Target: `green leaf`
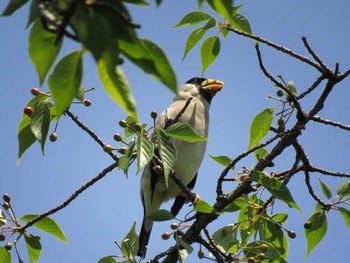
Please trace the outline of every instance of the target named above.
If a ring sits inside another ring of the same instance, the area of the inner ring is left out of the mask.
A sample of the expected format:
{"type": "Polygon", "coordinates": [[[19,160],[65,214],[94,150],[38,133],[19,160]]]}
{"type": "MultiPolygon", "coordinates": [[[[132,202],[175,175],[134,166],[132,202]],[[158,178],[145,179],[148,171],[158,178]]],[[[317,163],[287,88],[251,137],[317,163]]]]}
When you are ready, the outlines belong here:
{"type": "Polygon", "coordinates": [[[275,197],[289,206],[289,207],[294,208],[302,212],[300,208],[295,202],[289,190],[286,185],[274,178],[269,177],[265,176],[262,172],[255,171],[250,175],[250,179],[262,185],[275,197]]]}
{"type": "Polygon", "coordinates": [[[122,254],[128,258],[133,258],[136,256],[139,246],[139,238],[135,230],[136,222],[134,222],[132,226],[132,227],[128,233],[124,238],[121,245],[122,254]]]}
{"type": "Polygon", "coordinates": [[[304,231],[307,243],[307,250],[305,258],[307,258],[312,250],[321,242],[325,235],[328,227],[327,220],[326,216],[324,212],[316,212],[312,214],[312,216],[307,221],[311,222],[311,226],[309,229],[305,229],[304,231]]]}
{"type": "MultiPolygon", "coordinates": [[[[254,219],[256,219],[258,215],[257,214],[257,210],[255,209],[250,205],[248,205],[239,210],[238,220],[239,222],[239,229],[242,240],[243,241],[247,241],[251,235],[255,234],[258,229],[257,224],[258,226],[258,221],[254,219]]],[[[259,206],[263,204],[261,200],[257,198],[255,194],[254,194],[250,196],[248,200],[249,204],[254,204],[254,206],[259,206]]]]}
{"type": "Polygon", "coordinates": [[[337,187],[336,194],[339,196],[350,196],[350,180],[346,181],[345,181],[338,185],[340,186],[337,187]]]}
{"type": "Polygon", "coordinates": [[[218,25],[218,27],[222,36],[223,36],[225,39],[230,31],[227,29],[225,27],[226,24],[219,22],[218,25]]]}
{"type": "MultiPolygon", "coordinates": [[[[61,241],[67,244],[68,244],[67,238],[59,226],[53,219],[49,217],[46,217],[33,224],[33,226],[51,235],[52,235],[61,241]]],[[[21,221],[28,222],[30,221],[39,215],[35,214],[27,214],[20,218],[21,221]]]]}
{"type": "Polygon", "coordinates": [[[21,7],[29,1],[27,0],[10,0],[10,1],[1,15],[2,16],[9,16],[11,15],[21,7]]]}
{"type": "Polygon", "coordinates": [[[79,87],[75,95],[75,97],[77,100],[82,102],[85,99],[86,89],[84,86],[79,86],[79,87]]]}
{"type": "Polygon", "coordinates": [[[0,263],[11,263],[12,261],[12,255],[8,250],[7,251],[3,245],[1,248],[0,246],[0,263]]]}
{"type": "Polygon", "coordinates": [[[203,141],[208,139],[204,137],[195,132],[189,124],[182,122],[178,122],[173,124],[166,128],[165,132],[168,136],[181,140],[188,142],[203,141]]]}
{"type": "Polygon", "coordinates": [[[48,31],[44,28],[40,19],[38,19],[34,24],[31,29],[29,37],[29,54],[30,58],[36,69],[39,78],[40,86],[42,85],[49,70],[53,64],[60,50],[62,44],[62,40],[57,44],[55,44],[56,39],[57,35],[53,33],[48,31]]]}
{"type": "Polygon", "coordinates": [[[164,209],[161,209],[145,217],[147,218],[147,219],[158,222],[167,221],[173,219],[174,217],[172,213],[164,209]]]}
{"type": "Polygon", "coordinates": [[[261,240],[259,241],[254,241],[250,243],[247,244],[244,249],[244,253],[246,257],[252,257],[256,256],[262,252],[260,248],[259,249],[259,245],[264,244],[268,246],[268,249],[262,253],[265,255],[265,260],[260,262],[282,263],[286,263],[286,261],[282,259],[281,260],[281,256],[279,252],[271,243],[261,240]]]}
{"type": "Polygon", "coordinates": [[[254,154],[257,161],[258,161],[264,157],[268,152],[265,148],[260,148],[256,150],[255,149],[254,154]]]}
{"type": "Polygon", "coordinates": [[[133,117],[133,118],[138,119],[136,111],[136,104],[131,92],[129,84],[121,68],[117,65],[119,60],[118,53],[119,52],[117,46],[112,45],[110,49],[106,50],[100,60],[98,61],[97,66],[100,78],[107,93],[125,112],[133,117]]]}
{"type": "Polygon", "coordinates": [[[233,15],[231,20],[230,21],[230,26],[234,28],[244,32],[247,33],[252,34],[252,31],[248,20],[242,15],[237,13],[233,15]]]}
{"type": "MultiPolygon", "coordinates": [[[[225,167],[226,167],[232,162],[231,158],[230,158],[227,156],[222,155],[220,156],[214,156],[209,154],[210,157],[215,161],[221,165],[225,167]]],[[[233,168],[230,169],[234,170],[234,166],[233,168]]]]}
{"type": "Polygon", "coordinates": [[[322,182],[320,178],[318,178],[319,183],[322,191],[326,198],[329,199],[332,197],[332,190],[329,186],[322,182]]]}
{"type": "Polygon", "coordinates": [[[178,248],[177,250],[178,252],[178,258],[179,258],[181,263],[185,262],[185,260],[189,254],[191,254],[193,251],[193,249],[191,245],[187,243],[183,240],[177,235],[176,238],[176,244],[178,248]]]}
{"type": "Polygon", "coordinates": [[[49,76],[48,83],[49,88],[52,93],[56,108],[56,118],[59,119],[64,112],[71,104],[76,94],[81,82],[82,74],[82,51],[75,51],[62,58],[55,67],[52,74],[49,76]]]}
{"type": "Polygon", "coordinates": [[[212,213],[216,213],[215,209],[210,204],[203,200],[199,200],[196,204],[195,202],[194,209],[194,211],[198,212],[211,214],[212,213]]]}
{"type": "Polygon", "coordinates": [[[25,234],[25,240],[26,246],[28,253],[29,259],[31,263],[35,262],[35,261],[39,260],[42,251],[42,247],[40,241],[40,237],[38,236],[29,235],[25,234]]]}
{"type": "Polygon", "coordinates": [[[44,154],[44,147],[50,124],[50,114],[49,103],[45,101],[42,101],[37,104],[31,117],[30,127],[32,132],[36,138],[41,144],[42,151],[44,154]]]}
{"type": "Polygon", "coordinates": [[[170,173],[172,170],[174,166],[175,162],[177,158],[177,152],[176,148],[173,143],[169,142],[167,136],[162,130],[158,129],[156,130],[157,134],[158,148],[158,152],[159,156],[162,161],[164,172],[164,176],[166,187],[168,187],[168,182],[170,173]]]}
{"type": "Polygon", "coordinates": [[[209,66],[211,64],[212,64],[217,57],[220,51],[220,41],[219,37],[215,36],[211,36],[213,37],[209,37],[202,43],[201,50],[201,54],[202,72],[202,76],[206,70],[209,66]]]}
{"type": "Polygon", "coordinates": [[[130,164],[133,159],[133,154],[136,143],[136,142],[137,141],[133,140],[129,143],[129,147],[126,153],[120,158],[118,162],[119,168],[121,168],[124,172],[127,178],[128,176],[128,171],[130,164]]]}
{"type": "Polygon", "coordinates": [[[30,6],[28,21],[27,26],[28,28],[38,17],[39,19],[39,9],[38,7],[41,0],[32,0],[30,6]]]}
{"type": "Polygon", "coordinates": [[[186,45],[183,57],[181,62],[183,62],[185,58],[188,53],[202,38],[208,30],[209,29],[215,26],[215,19],[210,19],[205,26],[201,27],[198,28],[191,32],[187,39],[186,45]]]}
{"type": "Polygon", "coordinates": [[[338,207],[338,209],[342,217],[348,228],[350,228],[350,210],[346,209],[342,207],[338,207]]]}
{"type": "Polygon", "coordinates": [[[6,224],[7,222],[6,216],[4,212],[0,209],[0,226],[2,226],[6,224]]]}
{"type": "Polygon", "coordinates": [[[223,227],[217,230],[212,236],[212,238],[216,245],[224,251],[229,251],[231,247],[238,243],[237,237],[238,225],[239,224],[230,224],[228,225],[223,227]]]}
{"type": "Polygon", "coordinates": [[[123,41],[119,41],[119,47],[121,51],[128,59],[145,72],[151,75],[158,80],[167,86],[171,91],[175,93],[177,88],[177,84],[176,75],[166,55],[162,49],[153,42],[147,39],[141,39],[134,43],[123,41]]]}
{"type": "Polygon", "coordinates": [[[297,95],[297,90],[294,82],[293,81],[289,81],[287,84],[287,89],[288,87],[289,91],[293,92],[291,93],[295,95],[296,93],[297,95]]]}
{"type": "Polygon", "coordinates": [[[213,18],[208,14],[204,12],[198,11],[194,11],[185,15],[173,28],[181,27],[182,26],[192,26],[199,23],[203,22],[207,20],[208,20],[213,18]]]}
{"type": "Polygon", "coordinates": [[[116,259],[112,256],[107,256],[102,258],[97,262],[100,263],[117,263],[116,259]]]}
{"type": "Polygon", "coordinates": [[[212,1],[211,2],[211,6],[221,15],[231,23],[233,11],[233,0],[214,0],[212,1]]]}
{"type": "Polygon", "coordinates": [[[137,138],[137,156],[138,160],[137,165],[137,174],[141,169],[142,171],[143,167],[147,165],[152,159],[154,151],[154,144],[147,139],[144,135],[145,134],[139,134],[137,138]]]}
{"type": "Polygon", "coordinates": [[[248,148],[248,150],[259,143],[261,139],[262,139],[266,136],[270,129],[273,118],[273,116],[274,108],[267,108],[256,115],[253,120],[251,124],[250,131],[250,140],[248,148]]]}
{"type": "Polygon", "coordinates": [[[238,211],[243,208],[248,206],[250,204],[242,197],[240,197],[236,199],[227,206],[226,206],[222,212],[234,212],[238,211]]]}

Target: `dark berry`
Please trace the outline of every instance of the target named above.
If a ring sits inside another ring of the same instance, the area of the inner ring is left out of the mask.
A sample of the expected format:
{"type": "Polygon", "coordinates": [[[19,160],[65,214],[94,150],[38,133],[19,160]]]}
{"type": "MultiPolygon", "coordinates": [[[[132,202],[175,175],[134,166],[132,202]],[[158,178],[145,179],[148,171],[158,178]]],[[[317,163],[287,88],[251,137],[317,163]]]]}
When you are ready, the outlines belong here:
{"type": "Polygon", "coordinates": [[[156,111],[152,111],[150,115],[152,117],[150,118],[156,119],[157,117],[157,112],[156,111]]]}
{"type": "Polygon", "coordinates": [[[4,202],[3,204],[3,208],[6,210],[8,210],[10,208],[10,204],[8,202],[4,202]]]}
{"type": "Polygon", "coordinates": [[[121,120],[119,123],[120,127],[124,128],[128,127],[128,123],[124,120],[121,120]]]}
{"type": "Polygon", "coordinates": [[[172,230],[174,230],[178,229],[178,226],[180,226],[176,223],[172,223],[170,226],[172,230]]]}
{"type": "Polygon", "coordinates": [[[5,244],[5,249],[9,251],[10,250],[12,249],[12,243],[8,242],[5,244]]]}
{"type": "Polygon", "coordinates": [[[54,132],[50,134],[49,138],[51,142],[55,142],[56,141],[58,137],[56,133],[54,132]]]}
{"type": "Polygon", "coordinates": [[[142,131],[142,127],[140,123],[136,123],[134,126],[136,132],[138,132],[138,133],[142,131]]]}
{"type": "Polygon", "coordinates": [[[103,149],[104,151],[110,153],[108,152],[112,152],[113,148],[111,145],[106,145],[102,147],[104,148],[103,149]]]}
{"type": "Polygon", "coordinates": [[[203,259],[205,255],[203,251],[204,250],[199,250],[197,254],[198,258],[203,259]]]}
{"type": "Polygon", "coordinates": [[[121,135],[119,134],[114,134],[113,138],[114,138],[115,141],[122,141],[123,139],[121,135]]]}
{"type": "Polygon", "coordinates": [[[0,233],[0,241],[4,241],[6,237],[5,236],[3,233],[0,233]]]}
{"type": "Polygon", "coordinates": [[[256,261],[254,257],[249,257],[248,259],[247,257],[247,262],[250,263],[255,263],[256,261]]]}
{"type": "Polygon", "coordinates": [[[9,203],[11,199],[9,195],[7,194],[5,194],[4,193],[3,198],[4,201],[9,203]]]}
{"type": "Polygon", "coordinates": [[[260,250],[263,251],[267,251],[268,250],[268,246],[265,244],[260,244],[259,247],[260,250]]]}
{"type": "Polygon", "coordinates": [[[37,88],[32,88],[31,91],[32,95],[36,96],[40,94],[40,90],[37,88]]]}
{"type": "Polygon", "coordinates": [[[31,117],[34,111],[33,108],[29,107],[25,107],[24,109],[24,113],[28,116],[31,117]]]}
{"type": "Polygon", "coordinates": [[[296,233],[293,231],[289,231],[287,232],[289,237],[292,239],[296,238],[296,233]]]}
{"type": "Polygon", "coordinates": [[[277,96],[280,97],[281,97],[285,94],[284,93],[282,90],[278,90],[277,92],[277,96]]]}
{"type": "Polygon", "coordinates": [[[304,229],[310,229],[312,227],[312,223],[310,221],[306,221],[308,222],[305,222],[304,227],[304,229]]]}
{"type": "Polygon", "coordinates": [[[162,234],[162,239],[165,240],[169,239],[171,235],[169,232],[166,232],[162,234]]]}
{"type": "Polygon", "coordinates": [[[90,100],[84,99],[82,103],[83,103],[83,105],[87,107],[91,106],[92,102],[90,100]]]}
{"type": "Polygon", "coordinates": [[[264,260],[266,257],[264,253],[259,253],[257,256],[258,259],[260,260],[264,260]]]}

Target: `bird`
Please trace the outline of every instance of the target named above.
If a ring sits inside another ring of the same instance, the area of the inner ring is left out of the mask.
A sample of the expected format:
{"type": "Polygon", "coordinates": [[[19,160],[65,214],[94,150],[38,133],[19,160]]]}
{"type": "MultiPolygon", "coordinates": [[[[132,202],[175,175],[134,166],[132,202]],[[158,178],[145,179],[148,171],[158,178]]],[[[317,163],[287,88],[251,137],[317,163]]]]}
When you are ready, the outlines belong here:
{"type": "MultiPolygon", "coordinates": [[[[178,91],[169,108],[162,112],[156,123],[156,127],[163,128],[167,126],[170,121],[176,119],[181,111],[185,109],[176,122],[183,122],[188,124],[201,136],[208,137],[209,115],[209,106],[215,94],[223,88],[224,83],[218,80],[199,77],[195,77],[187,81],[178,91]]],[[[145,258],[153,223],[147,216],[159,210],[161,205],[168,200],[175,198],[171,211],[174,217],[176,216],[184,204],[187,200],[178,185],[171,179],[168,180],[168,188],[163,177],[154,171],[155,164],[151,161],[145,167],[142,174],[140,186],[140,193],[144,211],[144,215],[139,237],[139,249],[137,255],[143,258],[145,258]]],[[[193,189],[197,179],[198,171],[204,156],[207,142],[204,140],[193,142],[188,142],[172,138],[167,139],[175,145],[177,152],[177,157],[174,164],[173,170],[176,175],[189,189],[193,189]]]]}

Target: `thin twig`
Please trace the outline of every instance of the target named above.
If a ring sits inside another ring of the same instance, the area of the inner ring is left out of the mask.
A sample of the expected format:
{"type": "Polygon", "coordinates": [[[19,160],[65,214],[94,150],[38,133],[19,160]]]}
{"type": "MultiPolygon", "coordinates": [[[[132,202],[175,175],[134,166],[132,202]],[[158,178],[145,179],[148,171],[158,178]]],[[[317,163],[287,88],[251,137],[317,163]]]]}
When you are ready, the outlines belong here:
{"type": "Polygon", "coordinates": [[[67,206],[78,197],[81,193],[101,179],[118,166],[118,162],[115,162],[106,168],[97,176],[92,179],[78,189],[65,201],[60,205],[42,214],[41,214],[34,218],[23,226],[19,228],[19,232],[23,231],[37,222],[48,216],[53,214],[66,207],[67,206]]]}
{"type": "Polygon", "coordinates": [[[313,90],[317,88],[324,79],[326,79],[325,75],[323,74],[319,77],[318,77],[316,81],[312,84],[310,88],[309,87],[306,91],[302,92],[298,97],[297,95],[297,100],[299,100],[303,98],[307,95],[311,93],[313,90]]]}
{"type": "Polygon", "coordinates": [[[303,43],[307,50],[311,55],[318,63],[324,70],[324,75],[327,72],[331,74],[328,76],[332,76],[333,75],[332,70],[327,67],[320,58],[312,49],[309,44],[308,45],[307,39],[304,35],[302,38],[303,43]]]}
{"type": "Polygon", "coordinates": [[[167,114],[166,115],[165,123],[164,128],[165,129],[169,127],[171,125],[177,122],[182,115],[186,110],[191,102],[193,98],[194,97],[190,97],[186,102],[184,106],[179,112],[174,119],[168,119],[167,114]]]}
{"type": "Polygon", "coordinates": [[[314,120],[313,121],[327,125],[329,125],[340,128],[345,130],[350,131],[350,125],[346,125],[342,123],[338,122],[336,122],[321,118],[320,116],[314,116],[310,118],[312,119],[310,120],[314,120]]]}

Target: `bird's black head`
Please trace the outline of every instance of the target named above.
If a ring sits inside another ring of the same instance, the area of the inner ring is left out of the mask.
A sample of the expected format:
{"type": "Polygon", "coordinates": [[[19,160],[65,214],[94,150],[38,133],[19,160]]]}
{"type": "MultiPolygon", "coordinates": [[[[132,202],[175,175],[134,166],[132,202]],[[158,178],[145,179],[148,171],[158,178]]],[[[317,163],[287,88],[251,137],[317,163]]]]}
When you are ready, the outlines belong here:
{"type": "Polygon", "coordinates": [[[195,77],[185,82],[188,84],[194,84],[198,89],[201,95],[210,103],[215,94],[223,88],[224,83],[220,81],[212,79],[208,79],[199,77],[195,77]]]}

